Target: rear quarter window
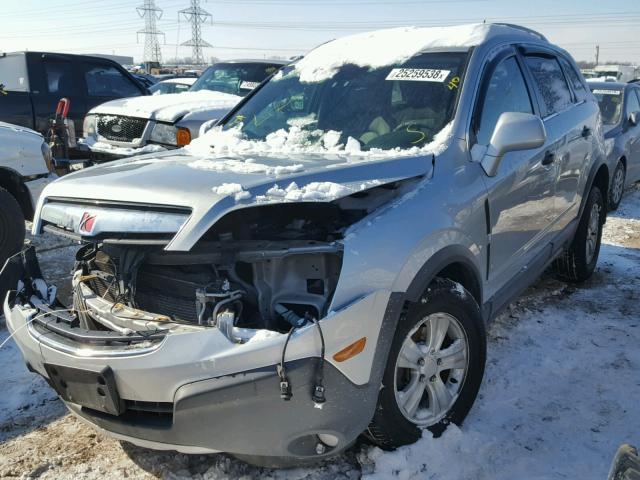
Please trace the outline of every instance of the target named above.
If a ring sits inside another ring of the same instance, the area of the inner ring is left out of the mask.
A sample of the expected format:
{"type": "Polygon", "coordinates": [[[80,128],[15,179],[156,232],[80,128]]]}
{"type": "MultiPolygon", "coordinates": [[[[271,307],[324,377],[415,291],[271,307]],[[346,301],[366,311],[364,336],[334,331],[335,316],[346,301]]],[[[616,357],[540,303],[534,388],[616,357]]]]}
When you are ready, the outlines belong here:
{"type": "Polygon", "coordinates": [[[29,92],[29,84],[26,63],[26,59],[25,55],[9,55],[5,57],[0,57],[0,84],[4,85],[4,90],[9,91],[29,92]]]}
{"type": "Polygon", "coordinates": [[[532,56],[526,56],[525,61],[532,75],[543,102],[544,112],[545,117],[559,112],[569,107],[572,103],[572,95],[559,63],[557,59],[552,57],[532,56]]]}
{"type": "Polygon", "coordinates": [[[576,71],[572,64],[566,59],[561,57],[560,61],[567,77],[573,89],[577,101],[580,102],[586,100],[588,94],[583,82],[579,75],[576,71]]]}

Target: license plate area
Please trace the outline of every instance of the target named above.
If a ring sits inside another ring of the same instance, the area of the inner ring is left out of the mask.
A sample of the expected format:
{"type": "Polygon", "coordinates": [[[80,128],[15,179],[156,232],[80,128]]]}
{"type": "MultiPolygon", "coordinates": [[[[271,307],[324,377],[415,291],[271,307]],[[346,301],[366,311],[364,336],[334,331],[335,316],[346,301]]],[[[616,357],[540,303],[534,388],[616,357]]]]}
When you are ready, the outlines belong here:
{"type": "Polygon", "coordinates": [[[125,412],[124,402],[119,396],[116,386],[114,374],[110,367],[106,367],[99,372],[49,364],[43,364],[49,377],[49,382],[63,400],[91,409],[117,416],[125,412]]]}

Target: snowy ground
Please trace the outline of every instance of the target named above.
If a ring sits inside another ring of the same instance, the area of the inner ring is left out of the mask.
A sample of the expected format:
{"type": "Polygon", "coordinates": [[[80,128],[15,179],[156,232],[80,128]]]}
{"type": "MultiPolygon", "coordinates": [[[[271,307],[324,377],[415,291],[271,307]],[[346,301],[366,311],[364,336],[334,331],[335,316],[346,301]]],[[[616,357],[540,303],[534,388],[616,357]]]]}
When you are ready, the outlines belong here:
{"type": "MultiPolygon", "coordinates": [[[[416,478],[433,479],[605,479],[611,459],[620,443],[640,444],[640,275],[640,187],[628,192],[619,211],[609,216],[598,269],[587,285],[574,287],[545,276],[490,327],[487,368],[480,396],[462,428],[450,427],[440,439],[424,438],[414,445],[388,453],[360,444],[336,459],[313,468],[289,470],[254,469],[226,455],[187,455],[149,451],[106,438],[69,416],[43,380],[26,372],[15,344],[9,342],[0,352],[0,431],[0,478],[86,479],[119,478],[196,478],[201,479],[264,478],[288,480],[416,478]]],[[[74,249],[56,238],[37,239],[46,275],[56,282],[67,277],[74,249]]],[[[0,343],[7,337],[6,327],[0,319],[0,343]]]]}

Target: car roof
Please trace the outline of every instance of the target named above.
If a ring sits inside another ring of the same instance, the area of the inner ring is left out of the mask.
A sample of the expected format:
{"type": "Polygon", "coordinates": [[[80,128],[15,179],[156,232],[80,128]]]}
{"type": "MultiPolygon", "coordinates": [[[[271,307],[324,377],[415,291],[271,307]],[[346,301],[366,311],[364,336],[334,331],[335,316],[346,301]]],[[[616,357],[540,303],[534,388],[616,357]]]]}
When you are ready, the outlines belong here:
{"type": "Polygon", "coordinates": [[[96,61],[102,61],[118,65],[120,64],[111,59],[104,57],[89,55],[84,55],[61,52],[52,52],[30,51],[15,51],[13,52],[0,53],[0,58],[7,56],[21,55],[40,56],[63,57],[73,57],[79,59],[88,59],[96,61]]]}
{"type": "Polygon", "coordinates": [[[220,60],[215,62],[214,64],[244,63],[268,64],[281,65],[283,66],[288,64],[291,62],[289,60],[275,59],[234,59],[230,60],[220,60]]]}

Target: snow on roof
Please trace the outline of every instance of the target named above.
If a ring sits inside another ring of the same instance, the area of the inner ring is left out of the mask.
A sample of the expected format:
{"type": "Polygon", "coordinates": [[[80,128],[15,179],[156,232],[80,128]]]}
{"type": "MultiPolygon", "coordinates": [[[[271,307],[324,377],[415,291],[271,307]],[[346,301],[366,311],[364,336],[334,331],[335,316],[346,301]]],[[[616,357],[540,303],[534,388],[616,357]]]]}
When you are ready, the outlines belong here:
{"type": "Polygon", "coordinates": [[[317,82],[331,78],[342,65],[353,64],[364,67],[378,68],[403,62],[425,49],[443,47],[461,48],[474,46],[480,44],[491,36],[522,31],[506,25],[492,24],[468,24],[448,27],[404,27],[380,30],[347,36],[326,43],[309,52],[306,56],[296,63],[295,68],[303,82],[317,82]]]}
{"type": "Polygon", "coordinates": [[[159,83],[172,83],[188,85],[192,85],[199,79],[196,77],[180,77],[178,78],[173,78],[160,81],[159,83]]]}

